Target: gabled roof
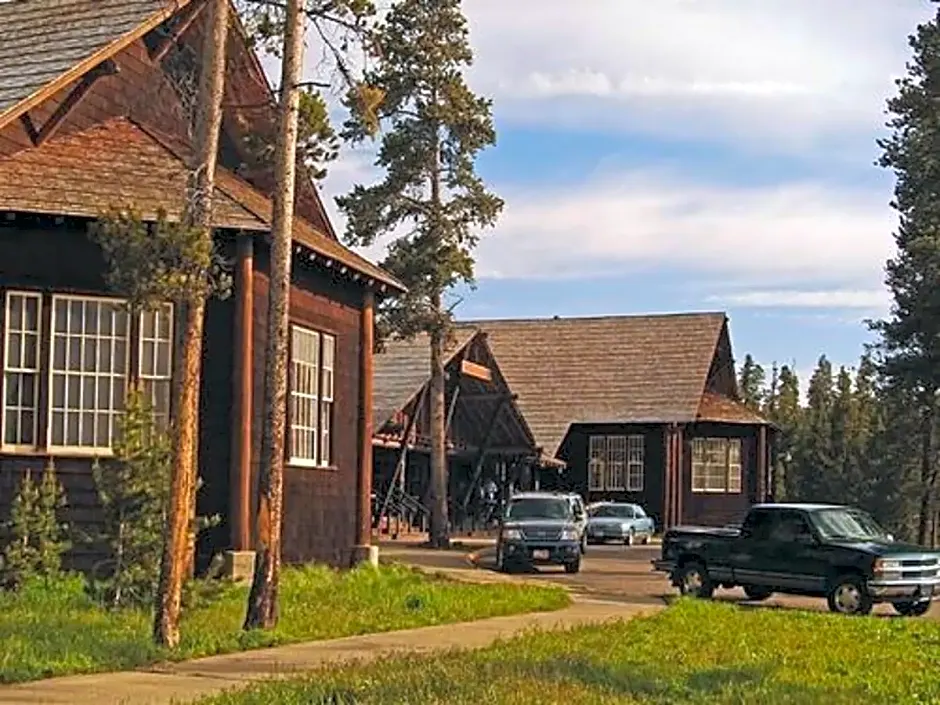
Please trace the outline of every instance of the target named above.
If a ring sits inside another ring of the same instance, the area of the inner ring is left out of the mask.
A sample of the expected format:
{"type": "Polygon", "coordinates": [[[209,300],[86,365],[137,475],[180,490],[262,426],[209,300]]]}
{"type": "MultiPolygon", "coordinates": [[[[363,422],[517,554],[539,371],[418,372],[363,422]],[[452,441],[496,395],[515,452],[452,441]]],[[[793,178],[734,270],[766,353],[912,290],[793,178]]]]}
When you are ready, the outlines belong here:
{"type": "Polygon", "coordinates": [[[0,4],[0,126],[37,104],[164,21],[190,0],[14,0],[0,4]]]}
{"type": "Polygon", "coordinates": [[[460,333],[482,329],[510,387],[518,396],[518,405],[537,442],[549,454],[556,454],[572,423],[690,423],[696,421],[719,338],[727,320],[724,312],[659,315],[472,321],[457,326],[460,333]]]}
{"type": "MultiPolygon", "coordinates": [[[[94,218],[110,208],[131,208],[145,219],[152,219],[161,208],[172,218],[179,218],[183,213],[187,179],[188,146],[124,118],[116,118],[75,134],[54,138],[40,147],[21,151],[0,160],[0,210],[94,218]]],[[[269,232],[273,206],[268,198],[227,170],[218,169],[213,214],[213,226],[257,232],[269,232]]],[[[404,287],[385,271],[317,231],[301,217],[294,220],[293,240],[315,252],[399,291],[404,287]]]]}
{"type": "MultiPolygon", "coordinates": [[[[405,408],[431,377],[429,342],[426,335],[421,334],[410,340],[391,340],[386,342],[384,351],[374,356],[373,397],[373,431],[377,433],[395,413],[405,408]]],[[[445,366],[460,352],[469,345],[478,332],[474,328],[460,332],[452,338],[446,350],[445,366]]]]}

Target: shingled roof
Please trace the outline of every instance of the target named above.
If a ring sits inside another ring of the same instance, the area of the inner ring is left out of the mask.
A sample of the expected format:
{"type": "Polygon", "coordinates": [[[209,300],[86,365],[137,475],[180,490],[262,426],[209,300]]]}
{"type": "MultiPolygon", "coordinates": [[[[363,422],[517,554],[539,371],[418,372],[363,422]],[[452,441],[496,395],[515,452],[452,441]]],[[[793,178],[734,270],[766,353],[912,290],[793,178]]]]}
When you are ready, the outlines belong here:
{"type": "Polygon", "coordinates": [[[548,454],[555,454],[572,423],[688,423],[696,421],[718,341],[727,320],[723,312],[661,315],[474,321],[457,326],[462,335],[482,329],[509,386],[518,396],[518,405],[538,443],[548,454]]]}
{"type": "MultiPolygon", "coordinates": [[[[429,349],[429,341],[425,335],[419,335],[409,340],[391,340],[386,342],[385,350],[374,357],[373,408],[373,428],[376,433],[400,410],[404,409],[411,400],[429,380],[431,375],[429,349]]],[[[446,350],[445,365],[471,342],[478,331],[474,329],[467,329],[454,336],[446,350]]]]}
{"type": "Polygon", "coordinates": [[[118,50],[165,20],[189,0],[15,0],[0,3],[0,126],[15,113],[21,113],[47,97],[63,85],[81,76],[100,61],[101,57],[118,50]]]}
{"type": "MultiPolygon", "coordinates": [[[[95,218],[110,208],[131,208],[145,219],[152,219],[161,208],[172,218],[179,218],[183,212],[187,178],[186,145],[124,118],[116,118],[75,134],[54,138],[40,147],[21,151],[0,160],[0,209],[13,211],[95,218]]],[[[213,224],[218,227],[266,233],[270,228],[273,206],[268,198],[227,170],[218,169],[216,179],[217,195],[213,210],[213,224]]],[[[390,274],[317,231],[299,216],[294,222],[293,240],[313,251],[398,290],[404,288],[390,274]]]]}

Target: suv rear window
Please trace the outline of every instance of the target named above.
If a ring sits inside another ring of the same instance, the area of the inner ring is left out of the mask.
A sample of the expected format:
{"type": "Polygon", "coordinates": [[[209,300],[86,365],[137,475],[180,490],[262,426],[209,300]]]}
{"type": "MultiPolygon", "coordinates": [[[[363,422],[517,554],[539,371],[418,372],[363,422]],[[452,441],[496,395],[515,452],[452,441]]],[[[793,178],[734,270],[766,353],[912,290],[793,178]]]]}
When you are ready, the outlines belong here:
{"type": "Polygon", "coordinates": [[[511,501],[506,513],[506,518],[512,520],[539,519],[550,519],[563,520],[572,518],[571,505],[568,500],[561,498],[536,498],[520,498],[511,501]]]}

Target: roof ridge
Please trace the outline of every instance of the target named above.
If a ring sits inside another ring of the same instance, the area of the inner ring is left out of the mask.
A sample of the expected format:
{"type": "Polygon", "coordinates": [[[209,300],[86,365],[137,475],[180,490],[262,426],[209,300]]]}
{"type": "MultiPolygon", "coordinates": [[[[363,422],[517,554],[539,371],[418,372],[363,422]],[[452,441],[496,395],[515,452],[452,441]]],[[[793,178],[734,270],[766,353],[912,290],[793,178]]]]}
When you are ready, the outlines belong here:
{"type": "Polygon", "coordinates": [[[592,321],[614,321],[639,319],[694,317],[715,317],[719,316],[727,318],[727,312],[714,310],[712,311],[699,311],[655,313],[637,313],[593,315],[516,317],[506,317],[486,319],[478,318],[457,321],[457,326],[474,326],[485,329],[487,324],[500,323],[540,323],[563,322],[592,321]]]}

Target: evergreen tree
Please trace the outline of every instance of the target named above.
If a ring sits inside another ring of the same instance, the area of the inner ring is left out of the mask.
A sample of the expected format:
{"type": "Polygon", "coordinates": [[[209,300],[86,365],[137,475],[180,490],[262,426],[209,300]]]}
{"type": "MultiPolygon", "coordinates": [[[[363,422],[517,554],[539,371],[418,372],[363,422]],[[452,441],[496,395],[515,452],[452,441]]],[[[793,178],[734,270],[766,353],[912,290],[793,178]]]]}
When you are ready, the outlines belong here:
{"type": "Polygon", "coordinates": [[[752,356],[749,352],[745,358],[740,370],[738,380],[738,391],[742,402],[751,409],[760,410],[764,404],[766,377],[763,367],[755,362],[752,356]]]}
{"type": "Polygon", "coordinates": [[[917,540],[923,544],[930,538],[937,474],[936,449],[937,395],[940,390],[940,162],[937,158],[937,145],[940,140],[940,111],[936,106],[940,93],[940,28],[937,17],[918,27],[908,41],[914,55],[907,65],[907,75],[897,81],[898,94],[888,101],[890,137],[878,142],[883,151],[880,164],[894,172],[896,181],[892,206],[900,215],[896,237],[897,253],[886,265],[886,283],[893,297],[893,305],[889,316],[875,323],[874,328],[879,333],[882,371],[893,394],[906,397],[909,408],[915,409],[918,415],[919,498],[917,540]]]}
{"type": "Polygon", "coordinates": [[[810,379],[807,390],[807,406],[797,455],[796,484],[799,499],[807,501],[836,501],[831,495],[834,489],[831,480],[834,474],[836,465],[835,450],[832,443],[832,427],[834,398],[832,366],[824,354],[819,359],[816,369],[810,379]]]}
{"type": "MultiPolygon", "coordinates": [[[[377,67],[365,73],[365,82],[386,96],[377,116],[387,126],[376,163],[386,174],[376,186],[356,186],[349,195],[336,200],[347,217],[347,241],[356,246],[371,246],[380,235],[396,233],[384,265],[409,287],[409,294],[385,307],[383,314],[394,333],[405,338],[421,332],[428,334],[430,351],[431,519],[431,545],[442,546],[449,544],[447,506],[448,473],[445,442],[444,351],[451,332],[452,313],[444,306],[444,296],[455,284],[474,282],[473,250],[482,229],[494,226],[504,202],[488,191],[474,169],[478,152],[496,142],[490,101],[473,95],[462,76],[473,60],[467,23],[458,0],[399,0],[392,5],[375,39],[377,67]]],[[[362,120],[350,120],[343,135],[355,143],[367,137],[362,120]]],[[[355,115],[359,111],[354,101],[350,105],[355,115]]]]}
{"type": "Polygon", "coordinates": [[[780,370],[769,418],[779,428],[775,444],[776,466],[774,475],[776,479],[775,497],[789,499],[799,497],[799,473],[795,471],[795,459],[801,455],[799,448],[801,429],[802,410],[800,404],[799,380],[795,372],[788,365],[783,365],[780,370]]]}

